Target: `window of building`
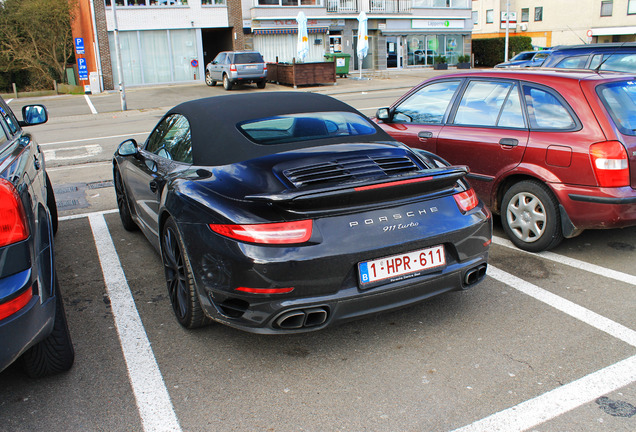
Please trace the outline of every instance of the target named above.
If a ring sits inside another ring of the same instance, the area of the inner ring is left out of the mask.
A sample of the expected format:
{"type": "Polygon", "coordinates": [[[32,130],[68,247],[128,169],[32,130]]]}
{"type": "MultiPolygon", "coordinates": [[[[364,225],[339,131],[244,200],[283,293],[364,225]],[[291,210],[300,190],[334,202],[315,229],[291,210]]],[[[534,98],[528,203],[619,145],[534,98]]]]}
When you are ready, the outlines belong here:
{"type": "Polygon", "coordinates": [[[529,20],[529,8],[522,8],[521,11],[521,22],[528,22],[529,20]]]}
{"type": "Polygon", "coordinates": [[[636,0],[628,0],[628,6],[627,13],[628,15],[635,14],[636,14],[636,0]]]}
{"type": "Polygon", "coordinates": [[[493,23],[494,17],[494,10],[491,9],[486,11],[486,23],[493,23]]]}
{"type": "Polygon", "coordinates": [[[613,6],[613,1],[611,0],[605,0],[601,2],[601,7],[600,16],[612,16],[613,6]]]}
{"type": "Polygon", "coordinates": [[[477,26],[478,24],[478,11],[472,11],[472,20],[474,25],[477,26]]]}
{"type": "Polygon", "coordinates": [[[263,6],[295,6],[293,7],[302,6],[322,6],[322,0],[258,0],[258,5],[263,6]]]}
{"type": "Polygon", "coordinates": [[[535,7],[534,14],[534,21],[542,21],[543,13],[543,7],[535,7]]]}

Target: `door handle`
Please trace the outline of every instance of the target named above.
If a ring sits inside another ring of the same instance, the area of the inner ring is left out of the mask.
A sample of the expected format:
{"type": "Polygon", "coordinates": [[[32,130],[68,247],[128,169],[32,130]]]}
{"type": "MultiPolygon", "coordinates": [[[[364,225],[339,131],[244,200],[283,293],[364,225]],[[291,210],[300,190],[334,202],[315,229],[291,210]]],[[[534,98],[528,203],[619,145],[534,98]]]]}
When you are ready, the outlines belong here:
{"type": "Polygon", "coordinates": [[[154,193],[156,193],[158,189],[158,184],[155,180],[151,180],[149,184],[150,190],[154,193]]]}
{"type": "Polygon", "coordinates": [[[500,138],[499,144],[503,146],[514,147],[518,146],[519,142],[517,139],[511,138],[502,138],[501,140],[500,138]]]}
{"type": "Polygon", "coordinates": [[[433,137],[433,133],[429,131],[420,131],[418,134],[418,138],[420,138],[422,140],[428,139],[433,137]]]}

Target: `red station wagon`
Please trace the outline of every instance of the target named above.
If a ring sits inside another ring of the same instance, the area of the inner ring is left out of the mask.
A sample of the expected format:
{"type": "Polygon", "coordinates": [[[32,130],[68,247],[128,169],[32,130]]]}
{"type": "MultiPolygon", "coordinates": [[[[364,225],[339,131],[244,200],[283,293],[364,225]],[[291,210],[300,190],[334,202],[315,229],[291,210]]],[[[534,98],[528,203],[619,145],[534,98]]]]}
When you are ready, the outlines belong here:
{"type": "Polygon", "coordinates": [[[586,229],[612,228],[636,225],[636,77],[626,74],[544,70],[502,71],[487,70],[440,76],[426,81],[410,91],[389,108],[378,109],[376,121],[389,134],[410,146],[431,151],[452,163],[469,165],[471,183],[483,201],[496,213],[500,214],[503,227],[510,239],[521,249],[536,252],[553,248],[565,238],[574,237],[586,229]]]}

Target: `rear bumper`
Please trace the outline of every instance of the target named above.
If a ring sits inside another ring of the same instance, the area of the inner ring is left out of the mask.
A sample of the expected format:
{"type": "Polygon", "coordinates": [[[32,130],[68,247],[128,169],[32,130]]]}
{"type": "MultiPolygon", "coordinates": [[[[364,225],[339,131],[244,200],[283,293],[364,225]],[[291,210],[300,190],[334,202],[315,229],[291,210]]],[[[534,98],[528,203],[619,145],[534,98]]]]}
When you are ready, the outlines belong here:
{"type": "MultiPolygon", "coordinates": [[[[12,315],[0,321],[0,355],[0,372],[6,368],[28,349],[43,339],[52,331],[55,314],[55,297],[50,297],[42,304],[40,295],[34,295],[27,305],[12,315]]],[[[26,270],[24,277],[14,278],[9,277],[0,280],[0,284],[14,283],[20,279],[19,286],[10,287],[13,292],[19,292],[30,288],[31,281],[30,270],[26,270]]]]}
{"type": "Polygon", "coordinates": [[[584,187],[552,184],[552,186],[558,199],[575,227],[580,230],[589,229],[619,228],[636,225],[636,191],[630,187],[612,188],[584,187]]]}

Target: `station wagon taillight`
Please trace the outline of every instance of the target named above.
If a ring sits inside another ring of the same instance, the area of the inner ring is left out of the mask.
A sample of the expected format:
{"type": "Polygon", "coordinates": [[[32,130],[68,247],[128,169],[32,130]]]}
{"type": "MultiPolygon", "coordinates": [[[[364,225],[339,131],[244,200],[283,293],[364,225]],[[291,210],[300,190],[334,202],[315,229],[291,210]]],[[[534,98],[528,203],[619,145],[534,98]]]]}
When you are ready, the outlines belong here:
{"type": "Polygon", "coordinates": [[[19,196],[13,185],[5,179],[0,179],[0,247],[12,244],[24,240],[28,237],[29,233],[25,212],[19,196]]]}
{"type": "Polygon", "coordinates": [[[278,223],[256,224],[209,224],[210,228],[215,232],[222,235],[233,239],[252,243],[267,244],[295,244],[307,242],[312,234],[312,230],[313,224],[312,220],[297,221],[278,223]]]}
{"type": "Polygon", "coordinates": [[[629,174],[627,153],[624,146],[619,141],[607,141],[591,145],[589,151],[592,164],[599,186],[604,187],[621,187],[629,185],[629,174]]]}

